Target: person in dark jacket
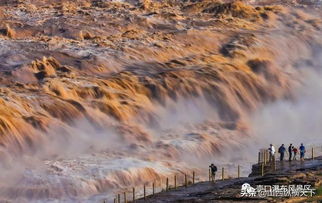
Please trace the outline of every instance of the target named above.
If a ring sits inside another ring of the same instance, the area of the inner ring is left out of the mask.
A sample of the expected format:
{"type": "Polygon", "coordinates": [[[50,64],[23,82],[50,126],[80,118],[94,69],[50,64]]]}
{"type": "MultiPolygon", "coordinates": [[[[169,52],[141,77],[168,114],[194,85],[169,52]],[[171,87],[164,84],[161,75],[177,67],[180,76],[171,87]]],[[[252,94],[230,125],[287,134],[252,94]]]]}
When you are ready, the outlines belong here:
{"type": "Polygon", "coordinates": [[[215,176],[217,171],[217,167],[212,163],[209,167],[210,167],[212,179],[215,179],[215,176]]]}
{"type": "Polygon", "coordinates": [[[304,160],[305,152],[306,152],[305,147],[302,142],[300,148],[299,146],[300,154],[300,158],[303,162],[304,160]]]}
{"type": "Polygon", "coordinates": [[[284,146],[284,144],[283,144],[279,147],[278,151],[280,154],[280,161],[283,161],[284,159],[284,155],[286,150],[284,146]]]}
{"type": "Polygon", "coordinates": [[[293,160],[292,159],[292,156],[293,146],[291,143],[288,148],[289,156],[289,161],[293,160]]]}

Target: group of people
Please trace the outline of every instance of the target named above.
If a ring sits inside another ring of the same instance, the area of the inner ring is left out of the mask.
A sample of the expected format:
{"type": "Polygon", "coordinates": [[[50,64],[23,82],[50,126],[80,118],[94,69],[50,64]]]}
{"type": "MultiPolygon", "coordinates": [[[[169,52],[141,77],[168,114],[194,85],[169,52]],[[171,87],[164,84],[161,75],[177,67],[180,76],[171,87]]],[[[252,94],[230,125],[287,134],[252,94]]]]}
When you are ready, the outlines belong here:
{"type": "MultiPolygon", "coordinates": [[[[302,142],[299,148],[299,149],[294,146],[292,145],[294,144],[290,144],[288,148],[289,160],[289,161],[296,160],[297,160],[297,155],[299,151],[300,155],[300,160],[304,161],[304,159],[306,151],[305,147],[302,142]]],[[[272,143],[268,149],[269,153],[269,161],[275,162],[275,148],[272,143]]],[[[286,153],[286,149],[284,144],[283,144],[279,147],[278,152],[280,155],[280,161],[284,161],[285,153],[286,153]]],[[[211,176],[214,177],[217,171],[217,167],[212,163],[209,167],[210,169],[211,176]]]]}
{"type": "MultiPolygon", "coordinates": [[[[299,148],[297,148],[291,144],[289,145],[288,150],[289,157],[289,161],[296,160],[297,160],[297,155],[299,151],[300,155],[300,160],[302,160],[303,162],[305,155],[306,151],[305,147],[302,142],[299,148]]],[[[283,161],[285,156],[286,150],[285,145],[283,144],[279,147],[278,152],[280,155],[280,161],[283,161]]],[[[269,149],[269,152],[270,156],[269,160],[271,161],[275,161],[275,149],[273,145],[271,143],[269,149]]]]}

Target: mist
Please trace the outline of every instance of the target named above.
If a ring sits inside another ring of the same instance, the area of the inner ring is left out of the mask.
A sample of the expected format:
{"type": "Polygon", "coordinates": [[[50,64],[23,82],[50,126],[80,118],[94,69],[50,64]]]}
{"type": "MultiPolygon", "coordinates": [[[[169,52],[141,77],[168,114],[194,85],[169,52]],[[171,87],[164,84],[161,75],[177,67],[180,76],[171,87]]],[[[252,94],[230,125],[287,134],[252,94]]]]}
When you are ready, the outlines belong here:
{"type": "Polygon", "coordinates": [[[317,145],[322,143],[322,134],[321,136],[322,128],[322,88],[321,73],[315,70],[307,70],[303,72],[303,84],[294,94],[294,99],[290,100],[281,100],[268,104],[252,115],[251,122],[252,133],[254,137],[259,143],[260,147],[266,147],[270,143],[274,144],[279,147],[282,143],[287,144],[293,143],[295,146],[299,146],[301,142],[308,145],[316,144],[317,145]]]}

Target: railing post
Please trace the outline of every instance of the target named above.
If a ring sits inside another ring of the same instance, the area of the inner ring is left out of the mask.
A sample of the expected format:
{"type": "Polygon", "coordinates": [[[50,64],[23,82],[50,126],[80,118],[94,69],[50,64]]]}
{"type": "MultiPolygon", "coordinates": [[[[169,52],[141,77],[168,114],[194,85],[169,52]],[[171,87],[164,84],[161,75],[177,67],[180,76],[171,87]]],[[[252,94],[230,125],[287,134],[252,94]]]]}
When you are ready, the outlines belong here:
{"type": "Polygon", "coordinates": [[[267,155],[266,149],[264,152],[264,165],[266,165],[267,155]]]}
{"type": "Polygon", "coordinates": [[[114,198],[114,203],[116,203],[116,198],[114,198]]]}
{"type": "Polygon", "coordinates": [[[170,179],[166,178],[166,191],[170,190],[169,189],[169,180],[170,179]]]}
{"type": "Polygon", "coordinates": [[[195,184],[195,172],[193,170],[192,183],[195,184]]]}
{"type": "Polygon", "coordinates": [[[177,186],[177,177],[178,176],[174,175],[174,187],[176,190],[177,186]]]}
{"type": "Polygon", "coordinates": [[[126,192],[123,193],[124,197],[124,203],[127,203],[127,199],[126,192]]]}
{"type": "Polygon", "coordinates": [[[314,160],[314,147],[312,147],[312,160],[314,160]]]}
{"type": "Polygon", "coordinates": [[[262,162],[261,167],[261,176],[264,176],[264,164],[262,162]]]}
{"type": "Polygon", "coordinates": [[[237,177],[240,178],[240,165],[238,165],[238,172],[237,177]]]}
{"type": "Polygon", "coordinates": [[[224,171],[224,166],[222,169],[222,180],[224,180],[224,174],[225,176],[224,171]]]}
{"type": "Polygon", "coordinates": [[[155,182],[153,182],[152,185],[152,193],[154,196],[155,192],[155,182]]]}
{"type": "Polygon", "coordinates": [[[260,164],[261,160],[261,152],[259,150],[258,155],[258,164],[260,164]]]}
{"type": "Polygon", "coordinates": [[[187,187],[188,183],[187,182],[187,176],[188,175],[184,174],[185,183],[185,187],[187,187]]]}
{"type": "Polygon", "coordinates": [[[132,193],[133,196],[132,197],[133,202],[135,202],[135,188],[133,186],[132,193]]]}
{"type": "Polygon", "coordinates": [[[144,187],[143,190],[144,188],[143,194],[144,192],[143,196],[144,194],[144,201],[146,198],[146,185],[144,183],[144,187]]]}
{"type": "Polygon", "coordinates": [[[122,203],[121,202],[120,194],[117,195],[118,201],[118,203],[122,203]]]}
{"type": "Polygon", "coordinates": [[[209,183],[211,181],[211,177],[212,177],[211,173],[211,169],[209,167],[209,183]]]}

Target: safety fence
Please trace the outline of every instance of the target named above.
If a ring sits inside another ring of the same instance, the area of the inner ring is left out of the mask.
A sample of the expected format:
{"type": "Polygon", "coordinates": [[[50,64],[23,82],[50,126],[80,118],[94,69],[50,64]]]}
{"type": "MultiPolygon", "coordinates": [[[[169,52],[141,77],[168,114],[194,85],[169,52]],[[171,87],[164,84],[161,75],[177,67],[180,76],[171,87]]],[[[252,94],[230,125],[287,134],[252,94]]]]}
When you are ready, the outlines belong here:
{"type": "MultiPolygon", "coordinates": [[[[135,187],[123,191],[123,192],[116,194],[114,199],[114,203],[121,203],[134,202],[139,199],[145,200],[149,197],[154,195],[158,193],[167,191],[174,190],[180,187],[187,187],[192,184],[209,181],[210,182],[214,182],[216,177],[211,174],[211,169],[209,169],[208,174],[208,180],[203,179],[197,176],[195,171],[189,174],[184,173],[176,174],[171,177],[167,177],[163,179],[159,179],[151,182],[143,184],[143,186],[135,188],[135,187]]],[[[252,169],[252,172],[257,171],[257,175],[264,176],[268,172],[276,170],[276,166],[277,160],[270,160],[269,152],[268,149],[261,149],[258,154],[258,165],[252,165],[258,168],[252,169]]],[[[239,164],[236,169],[236,174],[232,176],[227,174],[225,167],[222,167],[219,172],[220,176],[220,180],[224,180],[241,177],[241,167],[239,164]]],[[[310,152],[306,152],[305,160],[314,160],[315,155],[322,155],[322,147],[312,146],[314,147],[310,147],[310,152]]],[[[286,153],[286,158],[288,158],[288,153],[286,153]]],[[[106,200],[103,202],[107,202],[106,200]]]]}
{"type": "MultiPolygon", "coordinates": [[[[154,181],[150,183],[143,184],[143,188],[137,188],[133,187],[133,188],[129,190],[125,190],[122,192],[117,194],[114,199],[114,203],[121,203],[134,202],[138,199],[146,199],[150,196],[152,196],[158,193],[172,190],[176,189],[180,187],[188,187],[188,186],[199,182],[203,182],[212,181],[214,182],[216,177],[212,175],[211,170],[209,168],[208,176],[207,180],[198,177],[195,171],[193,171],[189,174],[184,173],[180,174],[174,174],[171,178],[167,177],[163,179],[159,179],[154,181]],[[143,193],[138,192],[137,189],[143,191],[143,193]]],[[[233,176],[227,174],[227,170],[223,166],[220,171],[220,180],[232,179],[233,176]]],[[[236,173],[234,178],[240,178],[241,171],[241,167],[239,164],[237,167],[236,173]]]]}

